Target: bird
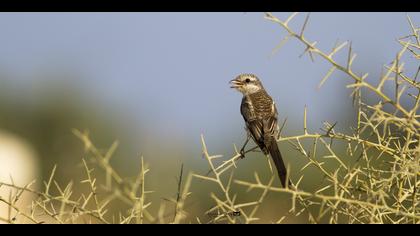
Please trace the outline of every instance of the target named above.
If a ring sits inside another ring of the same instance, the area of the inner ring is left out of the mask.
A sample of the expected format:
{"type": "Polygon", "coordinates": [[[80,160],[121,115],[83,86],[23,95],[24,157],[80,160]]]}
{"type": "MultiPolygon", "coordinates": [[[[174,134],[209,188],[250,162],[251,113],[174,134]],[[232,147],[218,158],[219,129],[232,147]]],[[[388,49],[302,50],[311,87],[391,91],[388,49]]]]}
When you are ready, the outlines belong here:
{"type": "MultiPolygon", "coordinates": [[[[245,123],[245,128],[247,131],[247,139],[241,150],[241,156],[244,157],[244,149],[250,138],[250,136],[265,155],[270,155],[276,167],[280,181],[283,187],[286,187],[287,171],[281,154],[277,144],[277,137],[279,137],[278,113],[275,102],[265,89],[257,76],[253,74],[240,74],[232,80],[230,82],[232,88],[240,92],[243,96],[240,108],[241,115],[243,116],[245,123]]],[[[290,186],[290,180],[288,184],[290,186]]]]}

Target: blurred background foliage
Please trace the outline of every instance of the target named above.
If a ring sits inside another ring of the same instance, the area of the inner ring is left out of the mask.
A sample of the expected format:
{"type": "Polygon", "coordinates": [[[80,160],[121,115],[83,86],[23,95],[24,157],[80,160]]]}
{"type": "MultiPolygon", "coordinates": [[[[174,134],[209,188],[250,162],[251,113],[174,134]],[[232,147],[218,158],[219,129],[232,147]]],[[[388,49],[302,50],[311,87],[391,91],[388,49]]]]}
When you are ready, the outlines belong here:
{"type": "MultiPolygon", "coordinates": [[[[291,43],[270,59],[267,57],[278,42],[280,29],[266,22],[260,13],[165,14],[161,13],[115,14],[11,14],[1,13],[1,27],[9,32],[0,49],[4,52],[0,58],[0,133],[10,133],[31,146],[39,176],[31,176],[43,180],[47,180],[53,167],[57,165],[56,179],[63,184],[82,177],[81,159],[87,155],[81,142],[70,132],[74,128],[88,131],[93,142],[104,152],[118,139],[119,146],[112,159],[112,165],[127,177],[135,176],[138,171],[139,157],[143,156],[150,170],[146,183],[147,189],[155,191],[149,195],[153,211],[157,211],[160,202],[176,195],[178,174],[183,163],[186,172],[191,170],[204,174],[209,169],[201,154],[200,133],[204,134],[210,151],[228,158],[233,154],[233,144],[240,145],[245,138],[242,119],[239,114],[240,95],[229,90],[227,82],[238,73],[253,72],[261,76],[264,83],[277,102],[281,121],[288,117],[283,135],[294,135],[302,130],[304,104],[308,104],[309,130],[318,131],[322,121],[339,121],[336,128],[344,132],[355,123],[355,115],[343,75],[337,74],[319,91],[316,87],[328,67],[322,63],[313,63],[307,58],[299,58],[295,44],[291,43]],[[79,31],[73,21],[78,18],[80,23],[87,22],[80,30],[82,46],[75,44],[66,49],[59,32],[64,32],[73,38],[79,31]],[[19,69],[20,60],[24,68],[33,62],[45,63],[36,70],[23,73],[19,69]],[[214,38],[199,37],[197,29],[214,38]],[[121,63],[111,71],[113,59],[121,63]],[[162,26],[172,19],[175,27],[162,26]],[[26,45],[15,54],[12,49],[22,45],[26,45]],[[129,54],[143,55],[147,58],[132,58],[129,54]],[[46,50],[49,41],[55,50],[46,50]],[[95,61],[99,66],[93,66],[85,61],[95,61]],[[130,37],[132,28],[138,38],[130,37]],[[31,27],[42,30],[36,33],[31,27]],[[43,36],[50,40],[43,43],[43,36]],[[150,52],[143,48],[151,46],[150,52]],[[67,60],[78,61],[67,64],[67,60]],[[92,74],[91,69],[100,71],[92,74]],[[103,50],[114,45],[109,51],[103,50]],[[46,44],[39,49],[38,44],[46,44]]],[[[361,54],[362,61],[355,64],[356,71],[372,71],[373,77],[380,74],[382,64],[392,60],[399,45],[392,40],[407,31],[404,14],[316,13],[306,35],[322,42],[322,46],[330,45],[337,37],[352,37],[351,32],[356,36],[354,48],[361,54]],[[374,39],[365,35],[372,27],[378,30],[374,39]],[[365,26],[352,21],[367,21],[365,26]],[[390,37],[389,31],[393,31],[394,38],[390,37]]],[[[266,181],[270,178],[267,163],[259,152],[239,162],[235,177],[250,181],[255,170],[266,181]]],[[[201,214],[212,206],[213,202],[207,197],[212,188],[208,182],[191,186],[196,200],[188,204],[192,216],[201,214]]],[[[267,203],[260,208],[263,213],[262,223],[288,212],[287,195],[279,199],[277,195],[268,195],[267,203]]],[[[287,163],[295,170],[299,170],[306,162],[290,145],[281,142],[280,147],[287,163]]],[[[234,186],[239,198],[254,199],[256,194],[234,186]]],[[[304,188],[310,191],[323,181],[321,176],[305,182],[304,188]]],[[[23,169],[21,173],[8,173],[16,176],[28,171],[23,169]]],[[[1,156],[0,165],[8,165],[1,156]]],[[[345,56],[340,56],[338,60],[345,60],[345,56]]],[[[292,178],[300,174],[292,172],[292,178]]]]}

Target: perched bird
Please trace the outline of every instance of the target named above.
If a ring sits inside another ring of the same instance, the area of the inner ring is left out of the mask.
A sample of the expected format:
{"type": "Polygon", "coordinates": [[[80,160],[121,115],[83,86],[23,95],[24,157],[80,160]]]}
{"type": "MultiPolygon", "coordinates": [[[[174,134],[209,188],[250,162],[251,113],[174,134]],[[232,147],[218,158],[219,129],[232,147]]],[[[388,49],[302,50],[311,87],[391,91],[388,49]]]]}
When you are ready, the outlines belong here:
{"type": "Polygon", "coordinates": [[[265,155],[271,155],[272,158],[277,170],[281,183],[285,188],[286,184],[286,178],[287,172],[280,152],[276,140],[279,134],[278,117],[277,109],[273,100],[267,93],[258,77],[252,74],[242,74],[230,81],[231,87],[237,90],[243,94],[240,110],[245,122],[248,135],[247,140],[241,150],[241,154],[244,155],[244,149],[251,136],[254,141],[265,155]]]}

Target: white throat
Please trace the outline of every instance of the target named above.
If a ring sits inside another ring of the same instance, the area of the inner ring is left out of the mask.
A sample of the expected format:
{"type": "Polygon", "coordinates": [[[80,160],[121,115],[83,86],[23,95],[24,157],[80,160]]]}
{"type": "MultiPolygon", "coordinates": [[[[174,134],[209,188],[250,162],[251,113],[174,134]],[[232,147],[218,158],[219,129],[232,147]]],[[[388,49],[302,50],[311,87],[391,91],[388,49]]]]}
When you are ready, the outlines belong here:
{"type": "Polygon", "coordinates": [[[240,91],[245,95],[247,95],[255,93],[259,91],[260,91],[261,87],[257,85],[251,84],[247,85],[243,90],[244,91],[240,91]]]}

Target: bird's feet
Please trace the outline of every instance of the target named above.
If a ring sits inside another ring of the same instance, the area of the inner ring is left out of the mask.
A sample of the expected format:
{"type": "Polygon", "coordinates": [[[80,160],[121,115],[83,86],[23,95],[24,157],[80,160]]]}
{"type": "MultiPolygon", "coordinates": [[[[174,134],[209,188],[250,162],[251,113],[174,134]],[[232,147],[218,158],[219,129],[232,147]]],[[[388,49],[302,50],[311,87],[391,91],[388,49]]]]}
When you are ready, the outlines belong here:
{"type": "Polygon", "coordinates": [[[240,152],[240,159],[244,159],[245,157],[245,153],[244,149],[241,149],[240,152]]]}

